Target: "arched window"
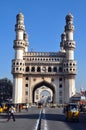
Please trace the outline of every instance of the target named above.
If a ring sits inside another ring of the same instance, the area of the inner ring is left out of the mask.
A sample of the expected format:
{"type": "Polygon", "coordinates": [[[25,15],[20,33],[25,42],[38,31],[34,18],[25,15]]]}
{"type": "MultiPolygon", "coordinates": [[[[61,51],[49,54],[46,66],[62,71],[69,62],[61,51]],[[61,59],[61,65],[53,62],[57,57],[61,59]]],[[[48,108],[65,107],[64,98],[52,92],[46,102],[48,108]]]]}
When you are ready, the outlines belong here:
{"type": "Polygon", "coordinates": [[[15,69],[18,70],[18,68],[15,69]]]}
{"type": "Polygon", "coordinates": [[[48,72],[51,72],[51,67],[48,67],[48,72]]]}
{"type": "Polygon", "coordinates": [[[59,84],[59,88],[62,88],[62,84],[59,84]]]}
{"type": "Polygon", "coordinates": [[[26,72],[29,72],[29,67],[26,67],[26,72]]]}
{"type": "Polygon", "coordinates": [[[16,64],[19,65],[18,61],[16,64]]]}
{"type": "Polygon", "coordinates": [[[72,63],[70,63],[70,66],[72,66],[72,63]]]}
{"type": "Polygon", "coordinates": [[[25,87],[28,87],[28,84],[25,84],[25,87]]]}
{"type": "Polygon", "coordinates": [[[53,70],[55,72],[57,72],[57,67],[54,67],[53,70]]]}
{"type": "Polygon", "coordinates": [[[37,72],[40,72],[40,67],[37,67],[37,72]]]}
{"type": "Polygon", "coordinates": [[[35,67],[32,67],[31,70],[33,72],[35,72],[35,67]]]}
{"type": "Polygon", "coordinates": [[[62,72],[62,67],[59,67],[59,72],[62,72]]]}

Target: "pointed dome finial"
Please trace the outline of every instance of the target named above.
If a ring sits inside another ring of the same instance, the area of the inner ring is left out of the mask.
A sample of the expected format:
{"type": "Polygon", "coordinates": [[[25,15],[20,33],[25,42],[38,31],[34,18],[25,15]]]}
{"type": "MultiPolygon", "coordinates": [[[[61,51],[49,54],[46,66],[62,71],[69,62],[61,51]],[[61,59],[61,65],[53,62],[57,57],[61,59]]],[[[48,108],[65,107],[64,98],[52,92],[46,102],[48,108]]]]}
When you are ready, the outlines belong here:
{"type": "Polygon", "coordinates": [[[69,21],[73,20],[73,15],[69,12],[67,16],[66,14],[66,21],[69,21]]]}
{"type": "Polygon", "coordinates": [[[24,16],[22,12],[20,12],[17,14],[17,18],[21,18],[20,17],[24,18],[24,16]]]}

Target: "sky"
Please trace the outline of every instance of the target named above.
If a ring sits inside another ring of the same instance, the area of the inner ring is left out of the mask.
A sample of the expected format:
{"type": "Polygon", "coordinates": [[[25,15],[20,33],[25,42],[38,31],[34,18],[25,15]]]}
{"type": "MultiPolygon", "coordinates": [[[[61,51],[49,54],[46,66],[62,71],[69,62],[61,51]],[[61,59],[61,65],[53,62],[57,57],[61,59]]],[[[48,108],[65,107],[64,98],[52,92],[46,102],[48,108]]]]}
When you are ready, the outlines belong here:
{"type": "Polygon", "coordinates": [[[27,32],[29,36],[29,51],[34,50],[32,51],[54,52],[58,52],[60,49],[61,34],[63,33],[65,24],[65,19],[66,15],[70,12],[74,17],[74,27],[75,25],[74,40],[76,41],[75,58],[76,62],[77,60],[77,66],[76,85],[76,90],[79,91],[82,87],[85,91],[86,89],[86,53],[86,4],[86,0],[0,0],[0,79],[3,78],[7,77],[11,80],[13,80],[12,74],[11,73],[12,59],[14,59],[14,55],[13,42],[15,39],[15,33],[16,15],[21,12],[22,12],[24,16],[25,20],[25,27],[27,32]]]}

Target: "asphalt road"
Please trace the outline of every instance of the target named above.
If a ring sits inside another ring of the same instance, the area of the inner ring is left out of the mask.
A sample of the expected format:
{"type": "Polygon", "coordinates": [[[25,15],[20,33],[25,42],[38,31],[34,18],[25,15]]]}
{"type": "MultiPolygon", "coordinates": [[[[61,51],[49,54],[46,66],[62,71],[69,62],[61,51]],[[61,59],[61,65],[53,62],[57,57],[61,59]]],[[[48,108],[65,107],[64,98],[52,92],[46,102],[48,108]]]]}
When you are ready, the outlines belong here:
{"type": "Polygon", "coordinates": [[[0,117],[0,130],[36,130],[37,128],[37,124],[39,117],[40,110],[36,108],[32,108],[28,110],[28,113],[27,111],[23,111],[19,113],[15,113],[15,117],[16,121],[15,122],[11,119],[8,123],[7,120],[7,115],[5,114],[1,114],[0,117]]]}
{"type": "Polygon", "coordinates": [[[62,108],[46,108],[43,110],[42,119],[43,117],[42,122],[42,130],[86,130],[86,114],[84,113],[80,114],[80,121],[79,122],[75,122],[65,121],[65,117],[62,111],[63,111],[62,108]]]}
{"type": "Polygon", "coordinates": [[[7,115],[5,114],[0,114],[0,130],[39,130],[37,129],[38,127],[40,117],[41,119],[41,125],[40,130],[86,130],[86,115],[85,113],[80,115],[80,121],[78,122],[69,122],[65,121],[65,117],[62,111],[63,111],[62,108],[43,108],[42,113],[41,115],[41,109],[35,108],[31,108],[27,111],[23,111],[19,113],[15,113],[16,122],[15,120],[15,122],[11,119],[8,123],[7,120],[7,115]]]}

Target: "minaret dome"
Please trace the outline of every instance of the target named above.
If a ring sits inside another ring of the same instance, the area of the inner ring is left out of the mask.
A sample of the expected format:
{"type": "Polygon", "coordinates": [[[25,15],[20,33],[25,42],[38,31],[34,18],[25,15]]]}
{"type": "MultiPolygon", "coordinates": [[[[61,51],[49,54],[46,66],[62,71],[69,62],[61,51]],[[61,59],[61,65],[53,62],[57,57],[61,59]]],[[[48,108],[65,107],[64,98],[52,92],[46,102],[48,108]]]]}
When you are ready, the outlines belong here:
{"type": "Polygon", "coordinates": [[[16,19],[16,23],[20,25],[20,24],[24,24],[24,15],[20,12],[21,13],[17,14],[16,19]]]}
{"type": "Polygon", "coordinates": [[[69,14],[66,16],[66,22],[71,21],[73,21],[73,15],[71,13],[67,13],[69,14]]]}
{"type": "Polygon", "coordinates": [[[16,17],[19,18],[24,18],[24,16],[20,11],[19,15],[18,13],[16,17]]]}

